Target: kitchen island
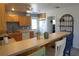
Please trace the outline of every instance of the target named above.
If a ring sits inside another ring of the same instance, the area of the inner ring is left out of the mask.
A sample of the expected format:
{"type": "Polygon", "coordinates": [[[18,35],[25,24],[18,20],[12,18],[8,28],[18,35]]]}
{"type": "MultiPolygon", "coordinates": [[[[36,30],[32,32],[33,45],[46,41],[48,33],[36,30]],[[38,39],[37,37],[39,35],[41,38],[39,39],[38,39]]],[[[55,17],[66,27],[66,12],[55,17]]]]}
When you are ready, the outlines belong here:
{"type": "Polygon", "coordinates": [[[48,44],[52,42],[54,42],[58,40],[61,40],[61,38],[65,37],[71,33],[68,32],[55,32],[57,33],[53,33],[49,35],[49,39],[44,39],[42,36],[38,41],[36,37],[28,40],[24,40],[16,42],[9,44],[0,46],[0,56],[10,56],[13,55],[11,56],[19,55],[25,52],[28,52],[29,50],[29,52],[35,49],[39,49],[40,47],[44,47],[48,44]]]}

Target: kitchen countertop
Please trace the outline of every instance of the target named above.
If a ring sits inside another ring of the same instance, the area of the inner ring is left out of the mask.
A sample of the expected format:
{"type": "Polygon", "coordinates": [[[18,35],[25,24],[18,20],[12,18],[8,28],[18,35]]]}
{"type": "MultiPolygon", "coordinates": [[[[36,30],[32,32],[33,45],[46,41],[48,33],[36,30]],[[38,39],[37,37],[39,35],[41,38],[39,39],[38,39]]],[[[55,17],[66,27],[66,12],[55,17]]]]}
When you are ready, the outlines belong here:
{"type": "Polygon", "coordinates": [[[34,30],[17,30],[17,32],[29,32],[34,30]]]}
{"type": "Polygon", "coordinates": [[[0,34],[0,37],[8,36],[8,34],[4,33],[5,34],[0,34]]]}
{"type": "Polygon", "coordinates": [[[17,31],[9,33],[8,32],[9,36],[11,34],[15,34],[13,35],[24,32],[29,32],[34,30],[17,30],[17,31]]]}
{"type": "Polygon", "coordinates": [[[13,55],[17,55],[22,53],[28,51],[32,50],[33,48],[37,48],[45,45],[56,40],[60,40],[60,38],[64,37],[70,34],[71,33],[65,32],[55,32],[57,33],[53,33],[49,35],[49,39],[43,39],[41,36],[40,40],[37,40],[36,37],[28,40],[24,40],[17,42],[16,42],[9,44],[1,46],[0,47],[0,56],[4,56],[13,55]]]}

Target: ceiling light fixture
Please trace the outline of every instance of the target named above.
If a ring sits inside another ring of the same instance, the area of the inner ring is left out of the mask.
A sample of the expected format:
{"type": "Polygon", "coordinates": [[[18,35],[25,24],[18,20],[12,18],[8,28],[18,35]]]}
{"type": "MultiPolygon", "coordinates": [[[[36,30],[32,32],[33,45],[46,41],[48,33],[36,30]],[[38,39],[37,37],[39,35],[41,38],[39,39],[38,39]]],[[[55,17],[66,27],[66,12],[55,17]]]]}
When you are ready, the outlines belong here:
{"type": "Polygon", "coordinates": [[[27,13],[31,13],[31,11],[29,10],[26,11],[27,13]]]}

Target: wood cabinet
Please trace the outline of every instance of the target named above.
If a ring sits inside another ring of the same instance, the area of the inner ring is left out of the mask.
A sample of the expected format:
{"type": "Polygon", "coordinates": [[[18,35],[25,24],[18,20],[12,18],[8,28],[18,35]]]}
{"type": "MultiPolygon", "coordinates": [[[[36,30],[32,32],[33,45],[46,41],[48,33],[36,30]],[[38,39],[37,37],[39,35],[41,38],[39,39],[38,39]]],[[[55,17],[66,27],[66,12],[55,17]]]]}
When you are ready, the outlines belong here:
{"type": "Polygon", "coordinates": [[[22,26],[27,26],[31,25],[31,16],[20,16],[16,15],[6,14],[6,21],[9,22],[19,22],[19,25],[22,26]]]}
{"type": "Polygon", "coordinates": [[[5,18],[5,4],[0,4],[0,30],[5,31],[6,29],[5,18]]]}
{"type": "Polygon", "coordinates": [[[34,31],[30,31],[29,34],[30,38],[33,38],[34,36],[34,31]]]}
{"type": "Polygon", "coordinates": [[[16,15],[6,14],[6,21],[9,22],[18,22],[18,15],[16,15]]]}
{"type": "Polygon", "coordinates": [[[17,41],[21,41],[22,39],[22,33],[17,33],[19,34],[14,35],[14,39],[17,41]]]}
{"type": "Polygon", "coordinates": [[[21,41],[22,39],[22,33],[18,32],[14,33],[12,33],[8,35],[12,38],[13,38],[17,41],[21,41]]]}
{"type": "Polygon", "coordinates": [[[31,25],[31,16],[20,16],[18,17],[20,26],[27,26],[31,25]]]}
{"type": "Polygon", "coordinates": [[[31,16],[26,16],[27,24],[27,25],[31,25],[31,18],[32,20],[31,16]]]}

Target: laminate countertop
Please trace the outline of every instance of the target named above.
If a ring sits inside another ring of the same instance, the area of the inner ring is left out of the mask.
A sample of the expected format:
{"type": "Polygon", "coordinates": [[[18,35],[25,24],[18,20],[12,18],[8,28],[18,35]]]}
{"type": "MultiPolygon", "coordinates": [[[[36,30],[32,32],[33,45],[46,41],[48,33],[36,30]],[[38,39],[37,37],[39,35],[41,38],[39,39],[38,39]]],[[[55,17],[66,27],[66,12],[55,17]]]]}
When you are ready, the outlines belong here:
{"type": "Polygon", "coordinates": [[[17,32],[29,32],[34,30],[17,30],[17,32]]]}
{"type": "Polygon", "coordinates": [[[47,44],[51,42],[54,42],[56,40],[60,40],[60,38],[64,37],[70,34],[69,32],[55,32],[57,33],[53,33],[49,35],[49,39],[43,39],[43,37],[42,37],[38,40],[37,41],[36,37],[31,39],[19,41],[20,42],[16,42],[9,44],[0,46],[0,56],[6,56],[10,55],[14,56],[12,55],[17,55],[25,52],[28,51],[32,50],[34,48],[38,48],[47,44]]]}

